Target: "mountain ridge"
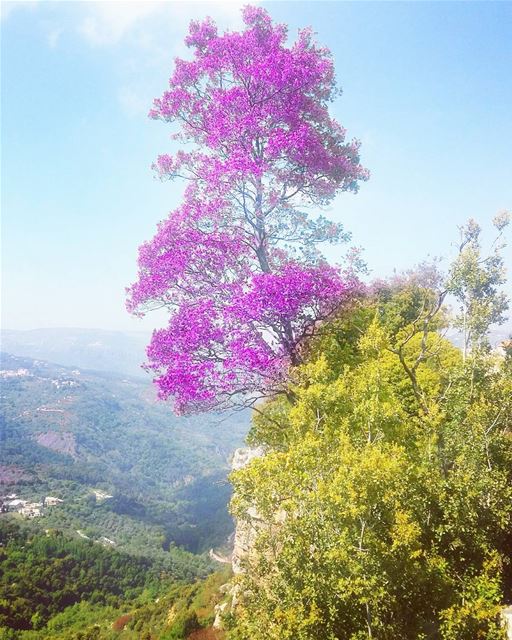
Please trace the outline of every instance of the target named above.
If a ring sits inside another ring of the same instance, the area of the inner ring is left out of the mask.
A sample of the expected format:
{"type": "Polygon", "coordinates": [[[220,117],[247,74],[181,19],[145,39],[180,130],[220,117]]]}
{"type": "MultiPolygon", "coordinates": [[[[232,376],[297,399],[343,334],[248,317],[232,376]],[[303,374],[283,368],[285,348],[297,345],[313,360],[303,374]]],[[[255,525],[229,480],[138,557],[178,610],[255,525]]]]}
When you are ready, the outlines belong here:
{"type": "Polygon", "coordinates": [[[150,333],[141,331],[119,331],[113,330],[61,327],[24,330],[3,329],[0,334],[1,350],[15,355],[44,360],[62,365],[82,368],[90,370],[129,374],[149,381],[149,377],[141,367],[145,359],[145,348],[150,338],[150,333]]]}

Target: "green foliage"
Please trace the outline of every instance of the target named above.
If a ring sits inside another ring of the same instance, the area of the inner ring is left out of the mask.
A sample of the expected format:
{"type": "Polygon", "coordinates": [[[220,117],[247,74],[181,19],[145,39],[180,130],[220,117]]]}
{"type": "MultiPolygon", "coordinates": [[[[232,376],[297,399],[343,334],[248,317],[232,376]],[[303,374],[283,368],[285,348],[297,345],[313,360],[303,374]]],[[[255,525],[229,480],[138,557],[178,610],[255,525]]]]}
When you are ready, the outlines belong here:
{"type": "Polygon", "coordinates": [[[440,631],[442,640],[476,640],[480,638],[503,638],[502,622],[500,618],[501,602],[500,558],[496,555],[484,564],[482,573],[466,581],[461,599],[451,607],[441,612],[441,624],[440,631]]]}
{"type": "Polygon", "coordinates": [[[48,534],[34,533],[27,529],[19,527],[16,522],[3,518],[0,522],[0,582],[2,597],[0,608],[0,625],[16,629],[41,629],[52,616],[84,599],[90,603],[116,607],[123,597],[133,598],[152,582],[174,582],[176,578],[170,565],[166,567],[148,559],[137,558],[107,549],[88,541],[71,539],[57,532],[48,534]]]}
{"type": "Polygon", "coordinates": [[[45,638],[64,640],[101,640],[153,638],[184,640],[192,630],[209,626],[213,620],[213,609],[220,597],[219,586],[230,578],[226,571],[210,575],[206,580],[185,584],[173,571],[173,567],[152,559],[129,556],[87,541],[72,539],[57,532],[45,534],[37,531],[30,525],[4,518],[0,520],[0,639],[5,640],[38,640],[45,638]]]}
{"type": "MultiPolygon", "coordinates": [[[[243,596],[231,624],[230,638],[246,640],[354,640],[373,637],[381,640],[442,638],[446,640],[504,639],[499,607],[512,596],[510,557],[512,537],[512,374],[510,359],[482,347],[493,315],[487,315],[487,331],[477,330],[465,355],[442,336],[449,319],[442,305],[446,292],[431,272],[376,286],[374,294],[325,327],[310,348],[309,363],[294,372],[292,404],[280,399],[269,402],[255,418],[250,440],[268,451],[232,476],[235,491],[231,507],[236,518],[257,531],[255,543],[244,562],[245,571],[238,579],[243,596]]],[[[497,287],[487,287],[474,295],[500,298],[497,287]]],[[[466,320],[473,323],[475,310],[474,304],[466,320]]],[[[461,287],[470,279],[466,272],[461,287]]]]}
{"type": "Polygon", "coordinates": [[[448,291],[455,296],[459,306],[459,313],[454,324],[461,329],[463,336],[463,352],[465,357],[468,349],[474,349],[484,343],[490,324],[503,322],[505,313],[508,308],[508,299],[498,288],[504,283],[506,273],[501,252],[505,245],[499,243],[511,219],[509,212],[503,212],[495,217],[493,222],[498,234],[493,244],[493,251],[487,256],[482,256],[481,242],[480,238],[481,230],[479,226],[474,220],[470,220],[466,225],[460,228],[460,238],[459,253],[451,268],[448,283],[448,291]]]}

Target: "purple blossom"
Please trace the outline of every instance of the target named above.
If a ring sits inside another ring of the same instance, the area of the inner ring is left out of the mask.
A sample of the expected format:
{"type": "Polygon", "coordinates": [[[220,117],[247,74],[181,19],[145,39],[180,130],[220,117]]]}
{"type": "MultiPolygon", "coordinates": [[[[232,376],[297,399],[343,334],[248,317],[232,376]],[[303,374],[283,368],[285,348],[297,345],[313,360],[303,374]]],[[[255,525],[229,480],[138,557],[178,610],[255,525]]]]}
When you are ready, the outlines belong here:
{"type": "Polygon", "coordinates": [[[153,372],[162,398],[173,398],[177,412],[184,412],[229,406],[237,395],[249,400],[257,394],[279,392],[289,366],[299,364],[302,344],[320,322],[332,315],[360,287],[355,279],[324,263],[318,245],[348,239],[341,226],[321,217],[314,219],[305,213],[305,205],[326,205],[339,191],[357,191],[360,182],[368,179],[368,172],[360,165],[358,140],[347,141],[345,129],[329,115],[328,104],[337,94],[330,51],[315,44],[310,30],[300,30],[296,43],[286,46],[287,27],[274,23],[264,8],[247,6],[243,9],[244,31],[219,34],[212,19],[192,23],[185,42],[193,51],[193,60],[176,59],[168,90],[154,102],[150,117],[178,125],[173,138],[189,144],[187,151],[160,155],[153,168],[161,178],[184,178],[187,182],[183,204],[161,223],[154,238],[139,248],[139,278],[128,290],[128,309],[138,315],[162,306],[169,310],[169,326],[153,333],[146,367],[153,372]]]}

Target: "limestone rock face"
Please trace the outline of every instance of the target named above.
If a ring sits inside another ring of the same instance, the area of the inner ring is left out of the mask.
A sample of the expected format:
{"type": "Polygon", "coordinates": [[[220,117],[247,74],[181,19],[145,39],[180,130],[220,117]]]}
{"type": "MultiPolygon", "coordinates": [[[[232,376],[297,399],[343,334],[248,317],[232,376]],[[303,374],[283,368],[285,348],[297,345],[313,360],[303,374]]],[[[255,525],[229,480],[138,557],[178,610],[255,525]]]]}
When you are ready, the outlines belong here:
{"type": "MultiPolygon", "coordinates": [[[[242,572],[241,562],[249,554],[250,550],[254,543],[261,521],[255,508],[250,507],[247,513],[248,517],[247,521],[237,521],[235,530],[234,541],[234,545],[232,555],[232,568],[235,575],[242,572]]],[[[231,466],[233,470],[238,470],[246,466],[251,460],[264,456],[264,451],[261,447],[255,448],[246,447],[237,449],[234,454],[231,466]]]]}
{"type": "MultiPolygon", "coordinates": [[[[265,524],[254,506],[250,506],[247,510],[244,520],[237,520],[233,540],[233,550],[231,556],[232,571],[236,575],[242,573],[242,561],[250,555],[258,532],[265,524]]],[[[226,599],[215,607],[215,620],[212,627],[219,629],[223,629],[223,619],[226,614],[234,611],[238,603],[240,592],[240,585],[229,582],[220,588],[226,599]]],[[[263,447],[246,447],[235,450],[232,460],[231,467],[233,471],[241,470],[254,459],[266,455],[263,447]]],[[[217,554],[213,553],[212,557],[219,561],[223,561],[217,554]]]]}
{"type": "Polygon", "coordinates": [[[503,609],[502,613],[505,625],[505,628],[507,632],[507,636],[508,640],[512,640],[512,604],[503,609]]]}
{"type": "Polygon", "coordinates": [[[233,455],[231,466],[232,470],[235,471],[240,469],[246,466],[252,459],[264,456],[264,451],[262,447],[244,447],[236,449],[233,455]]]}
{"type": "Polygon", "coordinates": [[[214,611],[215,609],[215,619],[213,623],[213,629],[223,629],[222,616],[228,606],[229,602],[225,602],[215,606],[214,611]]]}

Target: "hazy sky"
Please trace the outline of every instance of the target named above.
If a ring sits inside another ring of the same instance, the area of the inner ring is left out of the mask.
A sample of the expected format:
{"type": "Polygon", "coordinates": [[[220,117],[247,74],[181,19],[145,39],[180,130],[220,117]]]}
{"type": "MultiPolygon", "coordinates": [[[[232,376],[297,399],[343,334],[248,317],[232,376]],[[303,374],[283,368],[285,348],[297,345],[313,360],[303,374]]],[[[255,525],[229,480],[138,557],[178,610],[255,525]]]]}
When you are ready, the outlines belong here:
{"type": "MultiPolygon", "coordinates": [[[[162,320],[154,317],[142,322],[129,317],[124,308],[124,288],[135,279],[137,245],[152,236],[156,225],[180,200],[180,185],[156,181],[149,167],[156,156],[169,150],[170,127],[145,117],[154,97],[164,92],[175,55],[188,55],[182,43],[189,20],[210,14],[226,29],[240,27],[239,3],[16,2],[2,4],[2,95],[3,327],[14,329],[66,326],[117,329],[147,329],[162,320]]],[[[361,138],[363,163],[373,174],[357,195],[343,195],[330,207],[329,214],[353,233],[353,242],[364,247],[366,259],[375,276],[411,266],[429,255],[450,255],[459,224],[473,216],[485,225],[499,209],[512,208],[512,2],[373,3],[369,2],[263,2],[277,21],[289,23],[292,38],[298,27],[312,25],[319,40],[334,52],[338,79],[345,92],[333,109],[350,136],[361,138]]],[[[511,249],[506,257],[512,271],[511,249]]]]}

